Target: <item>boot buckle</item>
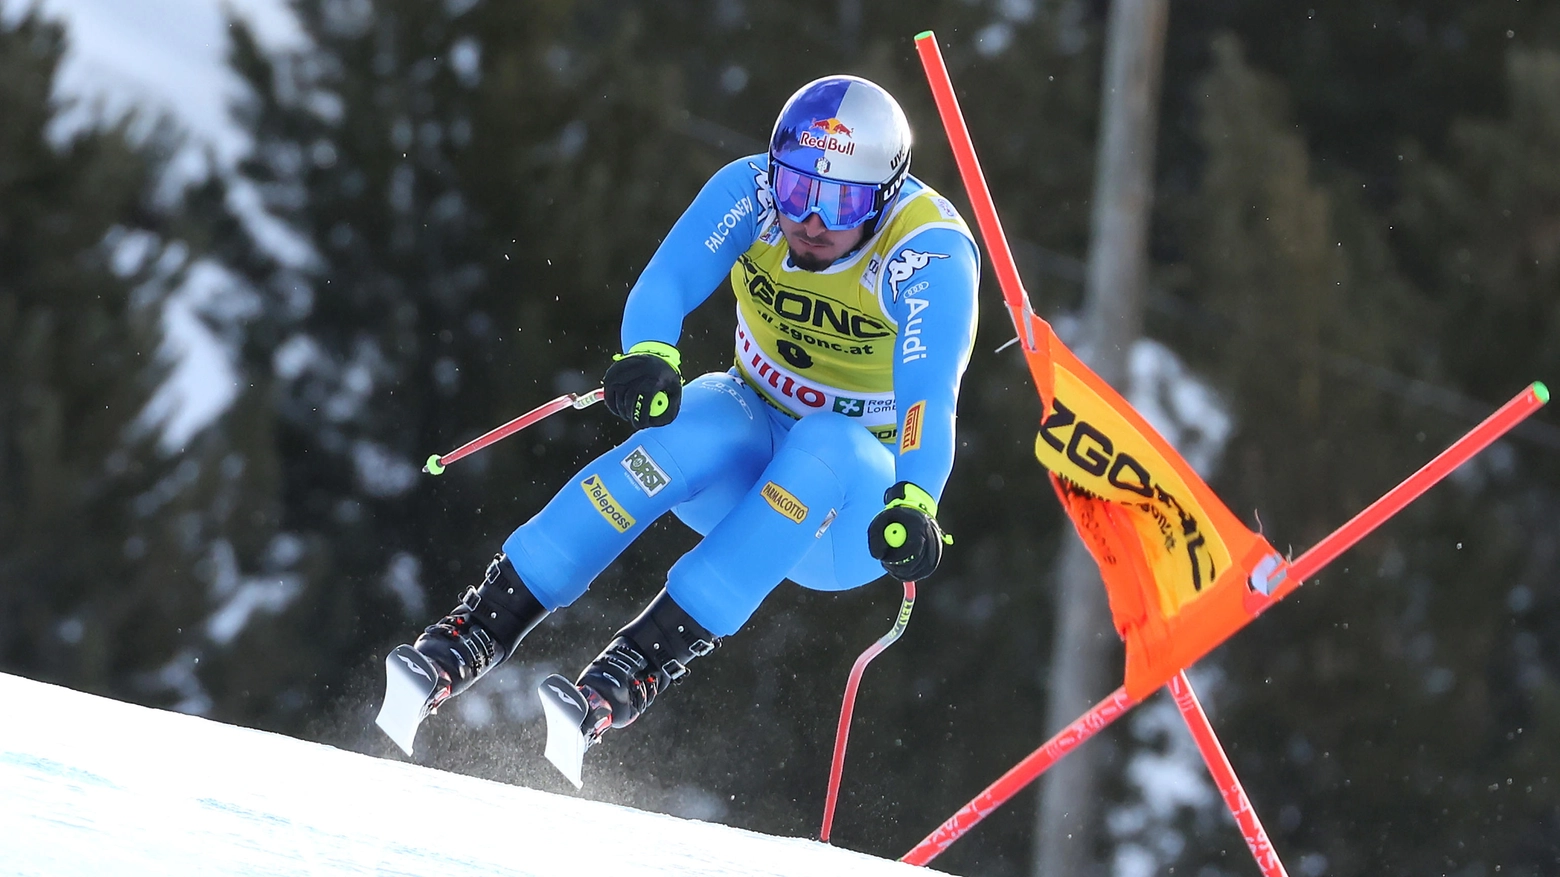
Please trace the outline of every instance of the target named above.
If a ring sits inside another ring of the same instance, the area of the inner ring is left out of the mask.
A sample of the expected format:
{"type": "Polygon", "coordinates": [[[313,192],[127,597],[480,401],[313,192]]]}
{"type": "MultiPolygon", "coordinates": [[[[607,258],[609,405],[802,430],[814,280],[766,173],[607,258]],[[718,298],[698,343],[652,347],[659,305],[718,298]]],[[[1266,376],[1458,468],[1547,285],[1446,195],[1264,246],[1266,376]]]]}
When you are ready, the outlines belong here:
{"type": "Polygon", "coordinates": [[[474,652],[474,656],[479,659],[478,666],[474,668],[479,674],[499,656],[499,645],[481,624],[474,624],[469,627],[469,633],[466,638],[480,648],[481,652],[474,652]]]}
{"type": "MultiPolygon", "coordinates": [[[[669,680],[674,682],[682,678],[688,671],[684,662],[672,658],[662,665],[661,669],[667,676],[669,680]]],[[[713,652],[718,643],[703,639],[698,639],[687,645],[687,649],[691,657],[703,657],[713,652]]]]}
{"type": "Polygon", "coordinates": [[[688,671],[685,664],[675,659],[671,659],[661,666],[661,670],[665,673],[669,681],[676,682],[686,675],[688,671]]]}
{"type": "Polygon", "coordinates": [[[480,593],[476,586],[469,586],[462,595],[459,601],[460,605],[464,606],[471,612],[475,612],[482,601],[480,593]]]}

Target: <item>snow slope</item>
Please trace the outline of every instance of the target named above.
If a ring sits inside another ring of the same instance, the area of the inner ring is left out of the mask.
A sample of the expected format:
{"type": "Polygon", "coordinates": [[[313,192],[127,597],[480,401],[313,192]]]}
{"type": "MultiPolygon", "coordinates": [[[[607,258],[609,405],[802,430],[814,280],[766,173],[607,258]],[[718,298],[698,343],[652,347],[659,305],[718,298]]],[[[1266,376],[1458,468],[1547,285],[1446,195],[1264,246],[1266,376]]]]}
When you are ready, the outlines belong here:
{"type": "Polygon", "coordinates": [[[0,874],[52,877],[75,875],[395,875],[573,877],[597,873],[638,877],[709,875],[885,877],[935,873],[801,839],[776,837],[460,776],[189,716],[139,707],[0,673],[0,874]]]}

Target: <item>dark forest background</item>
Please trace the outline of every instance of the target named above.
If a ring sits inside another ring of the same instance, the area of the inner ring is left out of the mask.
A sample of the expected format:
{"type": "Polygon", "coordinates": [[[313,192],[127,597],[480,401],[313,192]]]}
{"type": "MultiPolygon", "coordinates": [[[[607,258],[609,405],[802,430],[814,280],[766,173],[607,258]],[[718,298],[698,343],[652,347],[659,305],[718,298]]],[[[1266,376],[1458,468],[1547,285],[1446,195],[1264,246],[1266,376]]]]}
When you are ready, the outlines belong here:
{"type": "MultiPolygon", "coordinates": [[[[505,538],[585,461],[628,435],[601,409],[568,413],[428,478],[421,462],[561,392],[593,387],[611,357],[625,292],[705,177],[731,158],[761,149],[781,101],[803,82],[834,71],[867,75],[899,96],[918,135],[913,172],[963,205],[964,197],[913,48],[914,32],[936,30],[1037,311],[1063,323],[1082,297],[1105,5],[1081,0],[620,2],[616,0],[295,0],[307,47],[269,53],[236,21],[230,62],[249,88],[232,113],[255,143],[241,168],[171,194],[159,184],[183,142],[172,126],[122,119],[52,142],[53,79],[69,34],[34,15],[0,29],[0,670],[395,758],[373,726],[385,651],[452,606],[505,538]],[[146,407],[166,376],[163,311],[183,283],[219,276],[202,319],[226,343],[240,381],[226,414],[174,449],[146,407]],[[272,224],[246,219],[235,193],[256,193],[272,224]]],[[[1560,5],[1509,0],[1208,1],[1172,7],[1160,119],[1148,333],[1218,395],[1232,427],[1208,477],[1230,507],[1283,550],[1303,551],[1536,378],[1560,384],[1560,5]]],[[[1544,410],[1199,665],[1198,680],[1234,765],[1292,874],[1547,875],[1560,869],[1560,426],[1544,410]]],[[[860,694],[834,842],[893,858],[1058,729],[1043,727],[1056,548],[1072,536],[1030,451],[1039,408],[1020,360],[988,269],[980,337],[960,403],[960,453],[940,518],[958,537],[901,642],[871,665],[860,694]]],[[[590,753],[584,795],[784,835],[816,836],[841,689],[853,658],[891,625],[900,591],[888,580],[839,596],[782,586],[746,628],[635,726],[590,753]]],[[[692,535],[670,520],[651,531],[581,601],[537,630],[513,662],[423,726],[419,762],[553,791],[572,791],[541,759],[542,729],[529,687],[544,672],[575,673],[652,594],[692,535]]],[[[1185,729],[1143,719],[1101,735],[1112,777],[1098,860],[1177,874],[1255,874],[1238,833],[1210,789],[1164,806],[1141,780],[1142,766],[1172,757],[1185,729]]],[[[953,874],[1028,874],[1036,797],[1022,795],[935,862],[953,874]]],[[[716,298],[691,319],[682,345],[689,375],[729,364],[730,301],[716,298]]]]}

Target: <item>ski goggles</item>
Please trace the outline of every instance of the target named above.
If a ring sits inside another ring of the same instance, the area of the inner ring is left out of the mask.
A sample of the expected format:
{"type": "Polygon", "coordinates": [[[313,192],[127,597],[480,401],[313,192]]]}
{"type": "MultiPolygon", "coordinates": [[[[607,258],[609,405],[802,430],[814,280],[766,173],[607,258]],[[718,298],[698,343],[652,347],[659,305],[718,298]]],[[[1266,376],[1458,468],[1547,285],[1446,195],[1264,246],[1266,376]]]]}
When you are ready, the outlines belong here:
{"type": "Polygon", "coordinates": [[[825,180],[796,171],[782,164],[774,163],[772,177],[772,189],[778,213],[795,222],[802,222],[815,212],[828,230],[837,231],[854,229],[878,214],[878,186],[825,180]]]}

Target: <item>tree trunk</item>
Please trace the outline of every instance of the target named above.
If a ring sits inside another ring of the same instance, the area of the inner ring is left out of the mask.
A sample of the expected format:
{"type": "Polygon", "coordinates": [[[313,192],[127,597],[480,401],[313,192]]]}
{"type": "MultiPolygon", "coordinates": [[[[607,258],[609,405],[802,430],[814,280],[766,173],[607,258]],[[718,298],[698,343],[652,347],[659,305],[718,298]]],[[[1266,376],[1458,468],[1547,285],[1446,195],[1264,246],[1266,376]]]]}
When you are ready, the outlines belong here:
{"type": "MultiPolygon", "coordinates": [[[[1142,329],[1142,302],[1147,274],[1147,232],[1150,219],[1159,82],[1168,10],[1167,0],[1115,0],[1110,9],[1107,33],[1101,133],[1098,151],[1086,293],[1078,353],[1103,379],[1125,393],[1127,354],[1142,329]]],[[[1111,689],[1112,654],[1117,645],[1099,572],[1080,539],[1069,538],[1058,560],[1056,632],[1049,682],[1046,735],[1073,721],[1111,689]]],[[[1093,854],[1099,815],[1100,747],[1084,746],[1053,768],[1042,781],[1034,861],[1036,877],[1084,877],[1101,869],[1093,854]]]]}

